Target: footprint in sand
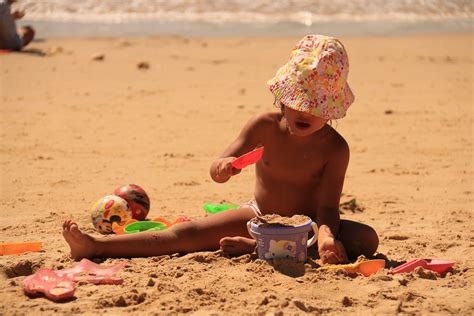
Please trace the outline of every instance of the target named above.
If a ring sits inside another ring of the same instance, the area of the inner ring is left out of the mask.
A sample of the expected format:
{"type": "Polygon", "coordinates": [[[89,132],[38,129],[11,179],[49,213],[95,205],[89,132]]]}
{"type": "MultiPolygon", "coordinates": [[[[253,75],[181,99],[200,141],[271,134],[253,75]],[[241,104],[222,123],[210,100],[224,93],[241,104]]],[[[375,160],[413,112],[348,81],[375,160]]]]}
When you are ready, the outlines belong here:
{"type": "Polygon", "coordinates": [[[132,46],[132,43],[128,41],[124,40],[125,41],[121,41],[118,45],[120,47],[128,47],[132,46]]]}
{"type": "Polygon", "coordinates": [[[200,183],[195,181],[190,181],[186,182],[176,182],[172,185],[177,186],[196,186],[200,185],[200,183]]]}
{"type": "Polygon", "coordinates": [[[137,68],[141,70],[147,70],[151,68],[149,67],[151,67],[149,63],[145,61],[142,61],[137,64],[137,68]]]}
{"type": "Polygon", "coordinates": [[[37,270],[43,265],[43,259],[39,259],[35,260],[28,259],[22,260],[18,262],[7,265],[1,268],[3,273],[7,278],[14,278],[20,276],[28,276],[32,274],[37,270]]]}
{"type": "Polygon", "coordinates": [[[50,184],[53,187],[64,186],[72,184],[72,182],[65,180],[61,180],[54,182],[50,184]]]}
{"type": "Polygon", "coordinates": [[[105,54],[101,53],[96,53],[91,56],[91,60],[96,61],[103,61],[105,58],[105,54]]]}
{"type": "Polygon", "coordinates": [[[408,240],[409,238],[408,236],[402,235],[390,235],[392,236],[388,236],[387,239],[391,240],[395,240],[399,241],[408,240]]]}
{"type": "Polygon", "coordinates": [[[164,157],[173,158],[189,159],[194,157],[194,154],[188,153],[183,154],[171,153],[166,153],[165,152],[164,157]]]}
{"type": "Polygon", "coordinates": [[[216,59],[217,60],[212,60],[211,63],[215,65],[219,65],[227,62],[228,61],[224,59],[220,60],[216,59]]]}

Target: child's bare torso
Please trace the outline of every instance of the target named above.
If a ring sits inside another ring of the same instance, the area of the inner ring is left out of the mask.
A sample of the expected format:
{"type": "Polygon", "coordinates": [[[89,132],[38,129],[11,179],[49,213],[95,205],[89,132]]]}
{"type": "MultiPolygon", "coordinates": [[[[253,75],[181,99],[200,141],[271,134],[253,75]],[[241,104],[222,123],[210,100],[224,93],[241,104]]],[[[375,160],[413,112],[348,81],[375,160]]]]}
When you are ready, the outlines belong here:
{"type": "MultiPolygon", "coordinates": [[[[327,162],[331,160],[338,151],[337,147],[343,145],[347,146],[343,138],[330,126],[326,125],[321,129],[308,137],[303,138],[289,134],[285,120],[280,113],[269,113],[264,116],[265,127],[259,138],[265,149],[263,157],[256,165],[256,174],[255,197],[257,203],[263,214],[274,213],[289,216],[296,214],[303,214],[314,218],[319,205],[319,200],[321,184],[327,174],[324,170],[327,162]]],[[[337,208],[338,204],[333,206],[337,208]]]]}

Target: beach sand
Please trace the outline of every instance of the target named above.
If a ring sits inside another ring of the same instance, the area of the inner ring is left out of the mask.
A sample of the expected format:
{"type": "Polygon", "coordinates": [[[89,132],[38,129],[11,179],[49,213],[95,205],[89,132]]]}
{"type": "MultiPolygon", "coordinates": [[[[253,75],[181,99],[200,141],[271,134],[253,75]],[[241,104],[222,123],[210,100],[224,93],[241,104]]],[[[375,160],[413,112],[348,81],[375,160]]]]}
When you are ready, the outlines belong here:
{"type": "MultiPolygon", "coordinates": [[[[472,314],[474,310],[473,161],[473,68],[472,33],[380,37],[342,38],[348,51],[351,65],[349,80],[357,99],[345,118],[333,124],[349,143],[352,154],[341,202],[356,199],[359,209],[343,211],[342,218],[364,222],[374,227],[380,235],[379,257],[387,257],[387,267],[393,267],[412,258],[444,258],[458,261],[455,269],[443,276],[416,272],[392,276],[386,270],[370,277],[318,270],[312,260],[307,265],[269,264],[250,255],[227,259],[217,251],[132,259],[122,274],[124,285],[96,285],[79,283],[73,301],[59,304],[40,298],[31,299],[24,295],[21,286],[23,278],[41,267],[60,268],[73,266],[68,247],[60,234],[63,219],[72,218],[89,233],[94,233],[90,218],[90,205],[122,184],[134,183],[144,187],[151,199],[150,218],[163,217],[173,220],[182,214],[194,219],[205,215],[202,209],[204,203],[229,202],[239,204],[252,198],[254,176],[252,166],[224,185],[213,183],[208,174],[210,164],[238,134],[244,123],[256,113],[276,110],[265,83],[288,58],[290,49],[299,38],[195,38],[171,37],[76,39],[54,39],[32,43],[29,53],[0,55],[0,110],[1,242],[42,241],[44,250],[38,253],[0,257],[0,314],[182,314],[302,314],[306,312],[334,314],[472,314]],[[137,68],[140,62],[148,63],[149,69],[137,68]],[[98,61],[91,58],[101,54],[104,58],[98,61]]],[[[108,259],[103,264],[117,263],[119,259],[108,259]]]]}

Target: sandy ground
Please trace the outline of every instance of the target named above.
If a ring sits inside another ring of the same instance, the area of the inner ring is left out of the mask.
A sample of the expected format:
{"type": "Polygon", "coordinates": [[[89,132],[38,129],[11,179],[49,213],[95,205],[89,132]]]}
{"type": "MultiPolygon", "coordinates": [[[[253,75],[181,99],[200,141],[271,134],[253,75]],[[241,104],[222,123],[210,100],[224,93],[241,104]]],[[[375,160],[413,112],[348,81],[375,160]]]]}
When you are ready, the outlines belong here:
{"type": "Polygon", "coordinates": [[[445,276],[412,273],[390,277],[386,270],[369,278],[319,270],[311,261],[305,265],[271,265],[250,255],[230,259],[212,252],[132,259],[122,275],[125,284],[99,286],[79,283],[74,300],[60,304],[41,298],[31,299],[24,295],[21,286],[22,278],[42,267],[57,268],[73,266],[68,248],[60,233],[60,225],[65,218],[71,217],[92,234],[89,207],[120,184],[135,183],[143,187],[152,199],[150,217],[176,218],[182,214],[194,219],[203,216],[202,204],[225,201],[239,204],[252,197],[254,175],[251,167],[225,185],[213,184],[208,174],[209,165],[233,139],[250,116],[263,111],[275,110],[265,83],[286,60],[297,38],[232,38],[190,39],[175,37],[49,40],[32,44],[30,53],[0,55],[0,93],[1,242],[43,241],[44,252],[0,257],[0,314],[62,313],[111,314],[266,314],[419,314],[474,314],[473,156],[473,55],[471,34],[432,34],[405,37],[343,38],[351,61],[350,82],[357,99],[345,118],[337,122],[337,129],[347,140],[352,151],[342,202],[355,198],[362,211],[343,211],[343,217],[372,225],[380,235],[379,257],[386,256],[389,268],[416,257],[454,259],[459,264],[445,276]],[[149,62],[149,69],[137,69],[139,62],[149,62]],[[102,61],[91,60],[94,54],[105,54],[102,61]]]}

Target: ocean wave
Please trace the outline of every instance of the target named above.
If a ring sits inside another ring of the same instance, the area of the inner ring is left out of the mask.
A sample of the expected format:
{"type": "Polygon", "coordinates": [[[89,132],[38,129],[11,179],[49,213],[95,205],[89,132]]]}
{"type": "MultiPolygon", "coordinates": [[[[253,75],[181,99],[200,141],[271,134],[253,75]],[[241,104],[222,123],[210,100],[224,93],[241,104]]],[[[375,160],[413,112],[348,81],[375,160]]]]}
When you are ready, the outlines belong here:
{"type": "Polygon", "coordinates": [[[178,0],[103,0],[99,2],[94,0],[45,0],[41,1],[27,0],[21,0],[16,6],[27,11],[27,20],[48,21],[63,21],[86,22],[117,23],[143,21],[156,21],[171,22],[182,21],[189,22],[228,23],[275,23],[288,22],[306,25],[334,20],[339,21],[381,21],[385,20],[400,21],[412,21],[458,19],[472,19],[473,15],[472,1],[454,0],[450,1],[432,0],[400,0],[396,1],[374,0],[302,0],[298,1],[290,0],[178,0]]]}

